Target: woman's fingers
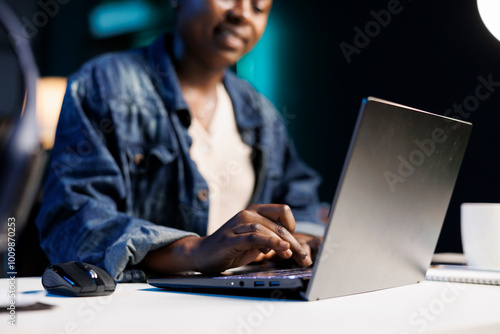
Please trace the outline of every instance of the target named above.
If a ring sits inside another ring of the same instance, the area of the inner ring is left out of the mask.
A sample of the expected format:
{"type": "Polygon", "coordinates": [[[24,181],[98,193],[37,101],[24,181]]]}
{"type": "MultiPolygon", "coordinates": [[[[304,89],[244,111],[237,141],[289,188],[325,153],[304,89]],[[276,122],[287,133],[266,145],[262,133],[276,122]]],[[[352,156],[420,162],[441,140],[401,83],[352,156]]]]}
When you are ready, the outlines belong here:
{"type": "Polygon", "coordinates": [[[287,205],[254,205],[236,215],[238,223],[234,228],[232,232],[238,235],[246,234],[245,238],[236,239],[240,242],[244,243],[245,247],[253,247],[262,248],[262,241],[270,246],[264,246],[263,248],[273,249],[281,258],[289,258],[291,255],[300,266],[308,266],[312,264],[312,261],[307,250],[293,237],[292,233],[295,228],[295,220],[291,211],[287,205]],[[281,248],[280,241],[288,243],[291,252],[281,248]]]}
{"type": "Polygon", "coordinates": [[[284,227],[291,233],[293,233],[295,229],[295,220],[289,205],[272,204],[267,205],[253,205],[249,207],[249,210],[254,210],[260,215],[268,219],[273,222],[277,223],[284,227]]]}
{"type": "Polygon", "coordinates": [[[203,238],[194,252],[195,256],[199,260],[197,266],[204,272],[222,271],[228,268],[247,264],[258,258],[262,254],[275,254],[282,258],[287,259],[292,257],[300,266],[308,266],[313,263],[307,252],[295,238],[292,234],[295,228],[295,220],[289,207],[285,205],[252,205],[246,210],[241,211],[232,218],[212,235],[203,238]]]}
{"type": "Polygon", "coordinates": [[[280,238],[266,229],[262,227],[262,232],[256,232],[242,233],[236,234],[230,239],[233,247],[241,252],[243,252],[253,248],[259,249],[271,249],[287,258],[291,256],[292,252],[290,248],[290,243],[280,238]]]}
{"type": "Polygon", "coordinates": [[[249,209],[255,209],[260,215],[269,219],[270,221],[276,223],[267,226],[281,238],[287,240],[290,244],[294,259],[300,266],[310,266],[312,263],[309,250],[303,248],[301,244],[292,235],[295,229],[295,219],[289,206],[285,205],[272,204],[270,205],[256,205],[249,209]]]}

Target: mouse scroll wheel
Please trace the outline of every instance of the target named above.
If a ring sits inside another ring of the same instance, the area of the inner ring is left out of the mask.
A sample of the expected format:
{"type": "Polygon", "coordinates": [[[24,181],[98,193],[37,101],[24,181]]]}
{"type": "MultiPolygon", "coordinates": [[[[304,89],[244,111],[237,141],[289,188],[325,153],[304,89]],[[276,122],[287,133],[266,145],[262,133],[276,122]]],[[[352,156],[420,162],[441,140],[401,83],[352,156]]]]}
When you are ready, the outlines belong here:
{"type": "Polygon", "coordinates": [[[88,269],[90,270],[88,271],[90,276],[91,276],[91,278],[95,279],[99,278],[98,274],[92,269],[88,269]]]}

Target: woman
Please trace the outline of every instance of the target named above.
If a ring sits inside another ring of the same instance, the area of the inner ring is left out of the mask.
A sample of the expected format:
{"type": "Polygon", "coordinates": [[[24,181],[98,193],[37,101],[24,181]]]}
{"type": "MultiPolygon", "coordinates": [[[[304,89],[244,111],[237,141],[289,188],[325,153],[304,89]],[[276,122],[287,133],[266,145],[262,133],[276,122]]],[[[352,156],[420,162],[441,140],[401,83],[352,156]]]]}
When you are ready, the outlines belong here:
{"type": "Polygon", "coordinates": [[[106,55],[90,62],[70,78],[60,117],[43,203],[37,222],[41,234],[42,246],[53,263],[74,260],[96,264],[106,269],[119,281],[143,281],[148,273],[167,274],[185,271],[217,272],[263,259],[292,258],[301,266],[309,266],[323,230],[316,217],[318,177],[298,159],[282,122],[273,106],[247,83],[236,78],[228,69],[256,44],[264,32],[273,0],[184,0],[171,2],[176,11],[175,33],[159,39],[149,47],[124,53],[106,55]]]}

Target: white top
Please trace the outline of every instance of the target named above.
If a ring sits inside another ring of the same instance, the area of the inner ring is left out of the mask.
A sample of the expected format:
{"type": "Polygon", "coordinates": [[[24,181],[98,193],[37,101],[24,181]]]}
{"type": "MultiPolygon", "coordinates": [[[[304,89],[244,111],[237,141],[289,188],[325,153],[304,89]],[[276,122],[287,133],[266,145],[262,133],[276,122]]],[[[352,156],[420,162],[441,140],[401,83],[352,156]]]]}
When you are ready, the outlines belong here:
{"type": "Polygon", "coordinates": [[[245,209],[249,203],[254,189],[255,177],[251,159],[252,148],[243,142],[237,128],[232,103],[223,85],[219,84],[217,88],[217,106],[207,131],[196,118],[192,119],[188,132],[193,141],[190,151],[191,158],[197,165],[199,171],[208,184],[210,205],[209,210],[209,218],[207,234],[212,234],[239,211],[245,209]]]}

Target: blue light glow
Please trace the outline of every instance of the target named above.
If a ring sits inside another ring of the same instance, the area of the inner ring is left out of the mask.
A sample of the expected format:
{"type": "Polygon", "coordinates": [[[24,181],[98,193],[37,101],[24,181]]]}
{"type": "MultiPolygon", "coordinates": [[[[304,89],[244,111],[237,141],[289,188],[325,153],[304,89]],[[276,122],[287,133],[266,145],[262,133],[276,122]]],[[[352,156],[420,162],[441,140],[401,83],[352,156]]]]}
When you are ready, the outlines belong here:
{"type": "Polygon", "coordinates": [[[72,285],[76,284],[75,283],[66,277],[64,275],[63,278],[64,279],[72,285]]]}
{"type": "Polygon", "coordinates": [[[154,23],[157,16],[153,7],[145,1],[131,1],[122,3],[107,3],[96,6],[90,14],[90,29],[92,34],[98,38],[105,38],[127,33],[138,31],[142,30],[154,23]]]}

